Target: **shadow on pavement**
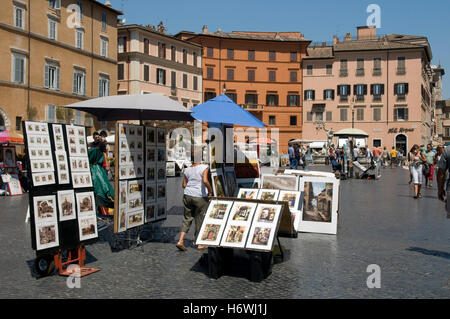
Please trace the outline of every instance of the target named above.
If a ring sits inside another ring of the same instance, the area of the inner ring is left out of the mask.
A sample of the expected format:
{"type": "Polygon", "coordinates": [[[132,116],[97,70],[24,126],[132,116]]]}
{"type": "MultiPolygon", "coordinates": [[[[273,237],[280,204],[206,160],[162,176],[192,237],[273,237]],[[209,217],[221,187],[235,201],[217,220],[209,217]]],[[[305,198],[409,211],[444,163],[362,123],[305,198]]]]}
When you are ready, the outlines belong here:
{"type": "Polygon", "coordinates": [[[411,247],[405,250],[421,253],[425,255],[433,256],[442,258],[446,259],[450,259],[450,253],[446,252],[439,251],[435,250],[430,250],[422,248],[416,247],[411,247]]]}

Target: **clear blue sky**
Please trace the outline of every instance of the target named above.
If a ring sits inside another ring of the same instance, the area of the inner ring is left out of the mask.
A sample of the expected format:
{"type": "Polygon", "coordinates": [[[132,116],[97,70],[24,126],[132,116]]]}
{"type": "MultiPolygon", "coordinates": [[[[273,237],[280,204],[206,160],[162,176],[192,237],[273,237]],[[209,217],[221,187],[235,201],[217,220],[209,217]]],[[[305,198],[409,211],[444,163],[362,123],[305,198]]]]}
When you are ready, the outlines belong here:
{"type": "Polygon", "coordinates": [[[229,0],[225,1],[209,0],[174,0],[170,1],[146,0],[110,0],[114,8],[121,10],[125,13],[126,24],[151,24],[156,25],[162,20],[169,34],[174,34],[182,30],[201,32],[202,25],[207,25],[210,32],[214,32],[220,28],[224,32],[230,32],[235,30],[256,31],[298,31],[303,33],[307,39],[311,39],[315,42],[330,41],[335,34],[341,37],[350,32],[355,35],[357,26],[366,25],[366,20],[369,15],[366,11],[369,4],[378,4],[381,9],[381,28],[377,30],[377,34],[384,34],[395,33],[426,36],[430,42],[433,54],[433,59],[432,63],[437,65],[440,61],[448,74],[444,78],[443,99],[450,99],[450,0],[369,0],[280,0],[276,1],[258,0],[229,0]]]}

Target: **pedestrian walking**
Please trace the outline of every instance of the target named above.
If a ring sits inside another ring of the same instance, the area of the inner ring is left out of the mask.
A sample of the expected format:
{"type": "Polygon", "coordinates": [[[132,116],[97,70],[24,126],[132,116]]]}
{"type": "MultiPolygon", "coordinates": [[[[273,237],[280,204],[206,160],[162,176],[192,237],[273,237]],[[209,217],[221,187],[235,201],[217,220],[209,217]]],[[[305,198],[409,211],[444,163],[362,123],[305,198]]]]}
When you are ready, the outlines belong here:
{"type": "Polygon", "coordinates": [[[434,178],[434,173],[436,161],[436,153],[433,148],[432,145],[433,144],[429,144],[428,143],[426,152],[424,154],[428,168],[428,169],[425,173],[424,171],[425,181],[425,187],[432,188],[432,186],[434,178]]]}
{"type": "Polygon", "coordinates": [[[295,170],[298,170],[298,166],[300,165],[301,157],[301,151],[299,146],[297,145],[295,145],[294,150],[294,162],[295,170]]]}
{"type": "MultiPolygon", "coordinates": [[[[195,219],[195,239],[199,233],[209,202],[209,198],[213,196],[213,191],[208,178],[209,172],[208,165],[196,163],[190,167],[185,169],[183,182],[182,186],[184,190],[183,202],[184,208],[184,213],[181,231],[180,238],[176,245],[179,250],[183,251],[187,250],[184,244],[184,239],[195,219]]],[[[197,246],[199,250],[207,248],[206,246],[201,245],[197,246]]]]}
{"type": "Polygon", "coordinates": [[[393,145],[391,152],[390,151],[391,164],[391,168],[394,168],[397,164],[397,160],[398,152],[394,146],[393,145]]]}
{"type": "Polygon", "coordinates": [[[290,164],[290,168],[293,169],[294,167],[295,155],[295,151],[293,145],[291,145],[293,144],[289,145],[288,151],[290,164]]]}
{"type": "MultiPolygon", "coordinates": [[[[437,174],[438,194],[438,199],[444,202],[446,201],[445,196],[446,198],[446,191],[448,191],[448,183],[446,183],[446,179],[447,171],[450,171],[450,148],[447,146],[441,153],[439,161],[437,165],[437,174]]],[[[450,202],[447,198],[447,203],[446,207],[447,209],[447,213],[450,214],[450,202]]],[[[440,152],[440,150],[437,151],[440,152]]]]}
{"type": "Polygon", "coordinates": [[[384,147],[381,155],[382,160],[383,164],[383,166],[385,169],[388,165],[389,156],[389,152],[387,151],[386,147],[384,147]]]}
{"type": "Polygon", "coordinates": [[[423,163],[427,160],[424,156],[420,151],[420,149],[418,145],[414,145],[411,152],[410,156],[412,164],[411,170],[414,187],[414,197],[415,199],[420,198],[422,198],[421,189],[423,182],[423,171],[422,173],[423,163]]]}

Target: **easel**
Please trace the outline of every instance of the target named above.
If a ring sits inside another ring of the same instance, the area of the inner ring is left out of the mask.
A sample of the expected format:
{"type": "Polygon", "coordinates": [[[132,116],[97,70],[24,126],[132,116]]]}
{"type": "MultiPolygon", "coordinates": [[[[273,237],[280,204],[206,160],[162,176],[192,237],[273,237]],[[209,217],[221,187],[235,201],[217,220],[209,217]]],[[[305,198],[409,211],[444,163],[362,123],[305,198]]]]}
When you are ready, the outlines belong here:
{"type": "Polygon", "coordinates": [[[58,253],[54,255],[55,266],[58,270],[59,275],[64,276],[70,276],[75,274],[78,277],[83,277],[99,271],[99,268],[86,267],[84,263],[86,259],[86,250],[84,245],[81,245],[76,248],[71,250],[67,250],[67,260],[63,262],[63,250],[59,249],[58,253]],[[79,268],[75,268],[68,270],[68,266],[77,263],[79,268]]]}

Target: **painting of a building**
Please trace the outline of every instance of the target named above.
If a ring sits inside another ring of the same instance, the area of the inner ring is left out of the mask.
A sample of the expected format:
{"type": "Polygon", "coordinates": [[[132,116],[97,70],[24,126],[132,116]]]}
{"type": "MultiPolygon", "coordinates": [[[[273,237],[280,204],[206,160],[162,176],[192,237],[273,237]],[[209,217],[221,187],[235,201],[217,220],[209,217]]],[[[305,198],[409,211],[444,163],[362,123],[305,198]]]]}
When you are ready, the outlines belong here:
{"type": "Polygon", "coordinates": [[[332,210],[333,184],[331,183],[306,182],[304,188],[303,213],[303,221],[322,222],[331,222],[332,210]]]}

